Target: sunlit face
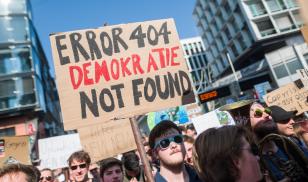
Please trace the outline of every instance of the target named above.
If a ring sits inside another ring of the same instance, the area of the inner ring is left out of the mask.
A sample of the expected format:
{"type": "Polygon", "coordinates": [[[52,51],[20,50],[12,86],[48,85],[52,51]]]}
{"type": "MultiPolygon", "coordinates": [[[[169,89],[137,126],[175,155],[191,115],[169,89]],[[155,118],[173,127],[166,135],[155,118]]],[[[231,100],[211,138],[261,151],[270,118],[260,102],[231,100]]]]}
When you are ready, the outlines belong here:
{"type": "Polygon", "coordinates": [[[259,162],[258,163],[259,158],[252,153],[251,147],[250,145],[244,137],[242,139],[243,142],[243,146],[241,150],[242,154],[238,160],[237,164],[236,164],[240,172],[240,179],[237,181],[244,182],[256,182],[261,180],[262,178],[262,174],[260,169],[259,162]]]}
{"type": "Polygon", "coordinates": [[[87,178],[87,174],[89,170],[89,166],[88,165],[84,165],[86,164],[85,161],[78,161],[74,159],[73,160],[70,166],[70,174],[71,178],[78,182],[85,180],[87,178]],[[72,168],[76,168],[77,169],[72,169],[72,168]]]}
{"type": "MultiPolygon", "coordinates": [[[[185,152],[185,148],[183,142],[180,144],[178,144],[172,141],[168,147],[163,149],[159,147],[158,147],[155,149],[157,154],[157,156],[161,163],[161,165],[170,166],[175,166],[182,165],[184,161],[185,152]]],[[[177,130],[172,128],[172,129],[167,130],[165,134],[155,140],[155,143],[161,140],[162,139],[170,137],[176,135],[180,134],[179,133],[177,130]]]]}
{"type": "Polygon", "coordinates": [[[122,182],[123,180],[123,173],[121,169],[121,166],[117,165],[115,165],[105,170],[103,174],[102,181],[105,182],[122,182]]]}
{"type": "Polygon", "coordinates": [[[48,170],[43,170],[45,171],[41,171],[40,182],[53,182],[54,181],[52,177],[52,171],[48,170]]]}
{"type": "Polygon", "coordinates": [[[250,114],[250,119],[251,127],[254,128],[257,123],[266,121],[271,120],[272,120],[272,117],[268,114],[265,112],[264,113],[265,108],[260,104],[259,103],[255,103],[251,106],[249,116],[250,114]],[[255,114],[257,109],[262,111],[262,116],[259,116],[255,114]]]}
{"type": "Polygon", "coordinates": [[[193,165],[192,156],[193,144],[188,142],[184,142],[185,149],[186,151],[185,160],[188,164],[193,165]]]}
{"type": "Polygon", "coordinates": [[[287,121],[282,123],[278,122],[277,123],[278,130],[280,134],[287,136],[295,135],[294,128],[293,130],[293,125],[295,122],[292,118],[287,121]]]}

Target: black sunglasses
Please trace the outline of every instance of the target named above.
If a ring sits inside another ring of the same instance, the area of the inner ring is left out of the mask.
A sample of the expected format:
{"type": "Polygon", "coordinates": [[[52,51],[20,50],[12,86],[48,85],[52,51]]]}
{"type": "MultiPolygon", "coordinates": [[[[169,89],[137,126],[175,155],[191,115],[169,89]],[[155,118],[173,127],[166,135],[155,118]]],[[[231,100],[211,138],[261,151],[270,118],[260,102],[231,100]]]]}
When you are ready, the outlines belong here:
{"type": "Polygon", "coordinates": [[[44,177],[40,177],[40,181],[41,181],[45,178],[47,181],[51,181],[52,179],[52,177],[51,176],[48,176],[44,177]]]}
{"type": "Polygon", "coordinates": [[[171,142],[176,142],[174,143],[181,144],[183,141],[183,136],[181,135],[173,135],[175,136],[171,136],[167,138],[162,139],[159,141],[155,143],[155,147],[153,148],[157,148],[158,146],[162,149],[164,149],[168,148],[171,142]]]}
{"type": "Polygon", "coordinates": [[[84,163],[82,164],[71,166],[70,167],[71,170],[76,170],[78,167],[78,165],[80,169],[86,168],[88,166],[86,165],[88,164],[84,163]]]}

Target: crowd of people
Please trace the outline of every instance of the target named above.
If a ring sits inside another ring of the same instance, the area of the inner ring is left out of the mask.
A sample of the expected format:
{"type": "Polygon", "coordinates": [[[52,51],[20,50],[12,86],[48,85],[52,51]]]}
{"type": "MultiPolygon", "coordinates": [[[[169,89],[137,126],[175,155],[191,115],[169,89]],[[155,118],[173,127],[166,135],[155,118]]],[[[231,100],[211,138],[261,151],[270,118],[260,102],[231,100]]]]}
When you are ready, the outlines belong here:
{"type": "MultiPolygon", "coordinates": [[[[235,125],[228,125],[216,128],[211,128],[197,134],[193,125],[177,126],[174,122],[166,120],[162,121],[153,128],[148,136],[143,138],[144,149],[152,170],[153,177],[156,182],[174,181],[179,182],[256,182],[260,181],[271,182],[303,182],[308,181],[308,121],[305,117],[297,116],[295,111],[287,111],[278,106],[266,107],[259,103],[255,102],[250,105],[248,116],[250,121],[243,126],[235,125]]],[[[89,155],[86,151],[77,151],[70,156],[67,161],[68,166],[67,170],[53,170],[46,168],[39,171],[36,167],[20,164],[10,164],[3,167],[0,171],[0,181],[51,182],[71,181],[82,182],[143,182],[148,181],[138,151],[131,151],[116,157],[109,158],[93,164],[89,155]]]]}

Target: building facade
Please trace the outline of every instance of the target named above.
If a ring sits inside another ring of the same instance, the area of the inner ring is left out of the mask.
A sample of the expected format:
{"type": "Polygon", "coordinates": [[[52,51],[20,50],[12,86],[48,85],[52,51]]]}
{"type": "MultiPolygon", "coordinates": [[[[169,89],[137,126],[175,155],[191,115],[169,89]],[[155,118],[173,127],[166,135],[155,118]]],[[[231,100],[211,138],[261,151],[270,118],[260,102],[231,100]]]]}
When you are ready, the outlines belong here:
{"type": "Polygon", "coordinates": [[[2,0],[0,3],[0,93],[0,136],[12,136],[29,135],[31,147],[32,159],[37,158],[36,154],[37,148],[37,139],[61,134],[63,131],[62,121],[60,117],[60,109],[58,96],[54,80],[51,76],[49,66],[34,26],[32,20],[31,8],[29,0],[2,0]]]}
{"type": "Polygon", "coordinates": [[[268,82],[272,88],[281,86],[297,79],[296,69],[307,67],[307,59],[306,57],[308,49],[300,32],[303,22],[299,14],[299,6],[296,0],[197,0],[193,14],[195,20],[200,34],[205,45],[207,58],[210,65],[213,71],[214,87],[217,87],[230,84],[234,85],[235,78],[230,67],[230,60],[234,66],[236,74],[239,80],[239,87],[240,91],[252,96],[252,91],[256,85],[268,82]],[[231,57],[229,62],[227,53],[231,57]]]}

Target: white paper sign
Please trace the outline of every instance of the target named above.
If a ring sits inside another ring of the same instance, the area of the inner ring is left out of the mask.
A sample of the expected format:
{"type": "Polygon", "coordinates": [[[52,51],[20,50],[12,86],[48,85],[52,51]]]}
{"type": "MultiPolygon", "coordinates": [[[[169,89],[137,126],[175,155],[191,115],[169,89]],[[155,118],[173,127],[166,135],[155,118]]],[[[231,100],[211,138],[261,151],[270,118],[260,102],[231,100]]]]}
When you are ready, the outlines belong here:
{"type": "Polygon", "coordinates": [[[69,134],[71,135],[66,135],[41,139],[38,141],[39,145],[39,151],[41,162],[40,167],[43,168],[47,168],[54,169],[66,167],[68,166],[67,161],[67,160],[72,153],[83,149],[82,148],[80,141],[79,134],[69,134]]]}
{"type": "Polygon", "coordinates": [[[210,128],[215,127],[220,127],[224,125],[234,125],[235,123],[233,119],[229,113],[225,111],[214,110],[203,115],[193,118],[192,117],[192,121],[198,135],[204,131],[210,128]]]}

